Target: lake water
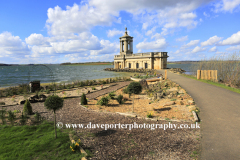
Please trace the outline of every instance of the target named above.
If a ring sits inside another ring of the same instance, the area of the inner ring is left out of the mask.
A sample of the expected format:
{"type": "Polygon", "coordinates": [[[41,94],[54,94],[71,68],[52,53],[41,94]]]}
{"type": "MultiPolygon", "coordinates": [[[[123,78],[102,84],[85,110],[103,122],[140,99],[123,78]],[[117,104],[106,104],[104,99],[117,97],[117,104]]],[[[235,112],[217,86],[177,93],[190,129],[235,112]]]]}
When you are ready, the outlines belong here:
{"type": "MultiPolygon", "coordinates": [[[[41,80],[41,83],[57,82],[71,82],[77,80],[89,80],[107,78],[123,76],[130,75],[126,73],[116,72],[105,71],[102,69],[108,68],[112,68],[115,66],[111,65],[78,65],[74,66],[68,65],[70,66],[62,65],[47,65],[45,66],[0,66],[0,87],[16,86],[16,85],[24,83],[29,83],[29,81],[41,80]]],[[[189,72],[189,68],[191,64],[168,64],[168,68],[181,68],[189,72]]]]}

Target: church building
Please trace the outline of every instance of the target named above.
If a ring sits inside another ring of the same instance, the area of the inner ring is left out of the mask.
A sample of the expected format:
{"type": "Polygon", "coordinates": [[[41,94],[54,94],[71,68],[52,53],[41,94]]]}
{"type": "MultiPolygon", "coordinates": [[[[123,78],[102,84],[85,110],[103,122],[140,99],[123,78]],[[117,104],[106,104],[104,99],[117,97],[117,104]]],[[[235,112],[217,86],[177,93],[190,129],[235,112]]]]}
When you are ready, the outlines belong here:
{"type": "Polygon", "coordinates": [[[129,36],[127,32],[127,27],[125,30],[125,35],[121,37],[120,38],[120,55],[115,55],[114,58],[114,68],[117,69],[122,69],[126,68],[133,69],[141,69],[139,68],[148,69],[166,69],[167,67],[167,58],[169,57],[167,54],[167,52],[153,52],[141,53],[133,54],[133,37],[129,36]]]}

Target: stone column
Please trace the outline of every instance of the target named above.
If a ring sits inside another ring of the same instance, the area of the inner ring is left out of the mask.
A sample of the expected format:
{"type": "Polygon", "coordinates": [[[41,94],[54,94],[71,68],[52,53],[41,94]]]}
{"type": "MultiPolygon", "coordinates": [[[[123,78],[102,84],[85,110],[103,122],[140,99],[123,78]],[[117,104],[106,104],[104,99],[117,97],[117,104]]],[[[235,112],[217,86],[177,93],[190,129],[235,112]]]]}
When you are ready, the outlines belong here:
{"type": "Polygon", "coordinates": [[[122,51],[122,44],[120,39],[120,54],[122,51]]]}
{"type": "Polygon", "coordinates": [[[128,44],[127,45],[127,40],[124,40],[124,48],[125,54],[127,52],[128,44]]]}
{"type": "Polygon", "coordinates": [[[142,67],[144,70],[144,61],[142,61],[142,67]]]}
{"type": "Polygon", "coordinates": [[[131,52],[133,52],[133,42],[132,40],[130,44],[131,46],[131,52]]]}

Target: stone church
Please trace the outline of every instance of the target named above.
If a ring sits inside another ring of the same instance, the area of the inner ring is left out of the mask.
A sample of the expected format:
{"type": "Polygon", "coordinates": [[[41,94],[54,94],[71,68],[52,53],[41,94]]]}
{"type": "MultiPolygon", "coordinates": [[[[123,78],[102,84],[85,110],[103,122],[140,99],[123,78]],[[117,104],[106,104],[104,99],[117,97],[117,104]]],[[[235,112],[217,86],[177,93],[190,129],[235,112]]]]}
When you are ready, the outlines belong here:
{"type": "Polygon", "coordinates": [[[135,69],[141,68],[146,69],[166,69],[167,67],[167,58],[169,57],[167,54],[167,52],[153,52],[141,53],[133,54],[133,37],[129,36],[127,32],[127,27],[125,30],[125,35],[121,37],[120,38],[120,55],[115,55],[114,58],[114,68],[117,69],[122,69],[126,68],[135,69]]]}

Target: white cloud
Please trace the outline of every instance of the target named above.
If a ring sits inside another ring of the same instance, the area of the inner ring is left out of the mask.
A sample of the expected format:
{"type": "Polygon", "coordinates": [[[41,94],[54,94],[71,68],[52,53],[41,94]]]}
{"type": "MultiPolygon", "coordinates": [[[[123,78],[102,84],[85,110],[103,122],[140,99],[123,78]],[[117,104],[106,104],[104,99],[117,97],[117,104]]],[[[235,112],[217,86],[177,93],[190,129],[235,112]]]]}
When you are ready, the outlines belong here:
{"type": "Polygon", "coordinates": [[[210,15],[205,12],[203,12],[203,15],[206,17],[210,17],[210,15]]]}
{"type": "Polygon", "coordinates": [[[183,42],[183,41],[187,41],[188,39],[188,35],[186,36],[184,36],[176,39],[176,41],[183,42]]]}
{"type": "Polygon", "coordinates": [[[114,11],[100,10],[91,6],[87,4],[80,6],[76,4],[75,3],[72,7],[68,6],[67,5],[66,10],[62,10],[59,6],[57,6],[53,8],[49,8],[47,13],[48,17],[46,25],[48,29],[50,34],[55,35],[66,35],[74,33],[79,33],[89,31],[93,26],[100,25],[109,25],[113,22],[119,23],[119,19],[118,19],[114,16],[118,16],[118,11],[114,11]]]}
{"type": "Polygon", "coordinates": [[[235,45],[237,46],[232,46],[226,49],[226,50],[230,51],[237,50],[239,51],[240,49],[240,45],[235,45]]]}
{"type": "Polygon", "coordinates": [[[196,53],[199,52],[206,50],[205,48],[202,48],[198,46],[196,46],[192,51],[192,53],[196,53]]]}
{"type": "Polygon", "coordinates": [[[90,51],[90,55],[94,55],[97,56],[95,55],[106,54],[111,54],[115,53],[115,54],[119,52],[119,44],[117,43],[112,43],[108,40],[102,40],[100,41],[101,45],[101,48],[103,49],[96,50],[92,50],[90,51]]]}
{"type": "Polygon", "coordinates": [[[213,47],[210,49],[209,50],[210,52],[214,52],[218,50],[217,49],[215,45],[214,47],[213,47]]]}
{"type": "Polygon", "coordinates": [[[0,34],[0,57],[7,56],[11,55],[11,57],[18,56],[26,55],[30,53],[30,51],[27,45],[23,42],[22,41],[19,36],[14,36],[9,32],[4,32],[0,34]],[[12,55],[13,53],[14,55],[14,56],[12,55]]]}
{"type": "Polygon", "coordinates": [[[222,38],[223,37],[212,36],[214,37],[210,37],[208,40],[201,43],[201,46],[204,46],[213,45],[220,41],[222,38]]]}
{"type": "Polygon", "coordinates": [[[50,45],[48,41],[47,43],[48,38],[43,36],[42,34],[38,34],[34,33],[35,34],[31,34],[28,38],[25,38],[26,43],[30,45],[45,45],[49,46],[50,45]]]}
{"type": "Polygon", "coordinates": [[[240,31],[238,31],[238,32],[234,34],[230,37],[224,40],[219,43],[221,45],[235,45],[240,44],[240,31]]]}
{"type": "Polygon", "coordinates": [[[108,30],[107,33],[108,38],[109,37],[113,37],[113,36],[121,34],[122,36],[124,33],[124,31],[121,31],[114,28],[113,30],[108,30]]]}
{"type": "Polygon", "coordinates": [[[197,15],[192,12],[200,6],[211,2],[211,0],[198,0],[194,1],[190,0],[180,0],[176,3],[177,2],[173,0],[163,1],[150,0],[146,1],[132,0],[131,1],[127,0],[114,0],[114,2],[111,0],[89,0],[89,6],[94,6],[96,11],[100,13],[105,14],[118,15],[120,11],[124,10],[129,13],[133,14],[135,20],[142,22],[142,29],[146,30],[150,25],[158,26],[163,26],[162,30],[162,34],[167,34],[174,31],[169,31],[169,30],[180,27],[186,27],[189,29],[195,27],[198,23],[197,19],[196,21],[197,15]]]}
{"type": "Polygon", "coordinates": [[[180,15],[180,19],[193,19],[197,17],[196,14],[195,14],[191,12],[192,13],[183,13],[180,15]]]}
{"type": "Polygon", "coordinates": [[[183,48],[188,48],[194,46],[196,46],[199,42],[201,40],[193,40],[188,43],[189,44],[183,45],[183,48]]]}
{"type": "Polygon", "coordinates": [[[156,27],[151,28],[153,29],[147,31],[145,34],[147,36],[148,36],[154,33],[152,32],[155,32],[156,28],[156,27]]]}
{"type": "Polygon", "coordinates": [[[151,37],[151,39],[155,38],[156,39],[160,39],[164,38],[160,35],[162,34],[157,33],[151,37]]]}
{"type": "Polygon", "coordinates": [[[159,39],[155,41],[147,42],[143,41],[145,42],[141,42],[136,45],[136,48],[139,50],[155,50],[164,49],[167,45],[167,44],[164,38],[160,39],[159,39]]]}
{"type": "Polygon", "coordinates": [[[148,23],[147,22],[143,23],[142,28],[142,29],[146,30],[148,26],[148,23]]]}
{"type": "MultiPolygon", "coordinates": [[[[39,44],[37,40],[36,41],[30,41],[33,40],[31,39],[36,40],[30,36],[31,37],[27,39],[27,41],[32,43],[30,44],[34,44],[32,42],[36,42],[34,43],[36,44],[31,47],[32,53],[31,57],[41,57],[45,55],[67,54],[73,54],[75,53],[83,55],[86,52],[90,50],[100,50],[102,49],[101,44],[98,38],[90,33],[91,32],[83,32],[83,33],[76,35],[71,39],[61,39],[58,37],[54,37],[48,38],[49,44],[49,46],[40,45],[36,45],[39,44]]],[[[43,39],[46,39],[46,37],[43,37],[43,39]]]]}
{"type": "Polygon", "coordinates": [[[234,9],[238,7],[239,7],[240,1],[240,0],[223,0],[219,2],[214,4],[215,9],[213,10],[216,12],[222,12],[220,11],[227,12],[233,12],[234,9]]]}

